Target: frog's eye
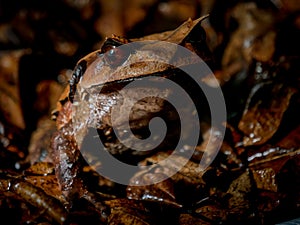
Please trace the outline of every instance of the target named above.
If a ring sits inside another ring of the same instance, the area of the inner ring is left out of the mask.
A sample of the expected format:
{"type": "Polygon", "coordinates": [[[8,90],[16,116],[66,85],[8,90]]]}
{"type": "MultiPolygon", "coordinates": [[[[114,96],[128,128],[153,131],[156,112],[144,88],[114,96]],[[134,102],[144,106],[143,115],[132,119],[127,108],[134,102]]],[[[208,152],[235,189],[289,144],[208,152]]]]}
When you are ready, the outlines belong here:
{"type": "Polygon", "coordinates": [[[106,44],[106,43],[102,46],[101,50],[101,54],[103,54],[111,50],[112,49],[113,49],[119,46],[119,45],[106,44]]]}
{"type": "Polygon", "coordinates": [[[118,47],[114,46],[111,46],[109,50],[108,48],[107,50],[104,54],[104,59],[107,64],[113,67],[116,67],[122,64],[126,61],[130,54],[130,52],[128,48],[123,45],[118,47]]]}

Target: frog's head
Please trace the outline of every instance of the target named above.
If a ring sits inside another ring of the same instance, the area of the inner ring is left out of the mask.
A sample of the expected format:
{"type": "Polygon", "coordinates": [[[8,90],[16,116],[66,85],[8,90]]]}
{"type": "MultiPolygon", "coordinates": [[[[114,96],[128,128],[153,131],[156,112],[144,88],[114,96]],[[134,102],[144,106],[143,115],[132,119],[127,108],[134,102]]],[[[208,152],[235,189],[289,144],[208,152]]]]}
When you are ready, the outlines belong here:
{"type": "MultiPolygon", "coordinates": [[[[135,39],[128,39],[114,36],[107,38],[100,49],[91,53],[79,60],[73,72],[69,88],[61,99],[62,103],[69,100],[73,103],[75,92],[79,93],[79,101],[85,98],[86,94],[90,96],[89,100],[94,106],[93,110],[97,113],[90,114],[89,121],[93,120],[102,134],[110,133],[112,128],[111,119],[111,110],[113,105],[119,105],[120,109],[116,114],[117,122],[118,126],[122,127],[122,131],[127,131],[124,125],[128,119],[127,112],[132,110],[131,117],[130,128],[136,130],[143,139],[147,132],[149,121],[156,116],[168,117],[174,127],[177,123],[178,117],[171,105],[169,105],[162,99],[171,93],[167,89],[158,99],[148,98],[140,102],[132,109],[130,107],[134,101],[138,99],[146,93],[156,93],[149,87],[127,89],[120,94],[120,90],[131,81],[138,80],[149,77],[169,77],[175,74],[181,74],[177,67],[189,65],[193,63],[193,58],[186,58],[178,57],[178,46],[184,47],[195,54],[196,62],[199,57],[206,62],[211,61],[210,53],[206,44],[206,37],[204,29],[201,27],[201,23],[207,16],[194,20],[189,19],[176,29],[135,39]],[[129,100],[124,98],[125,95],[130,96],[129,100]],[[102,93],[98,94],[100,89],[102,93]],[[122,103],[115,103],[117,101],[122,103]]],[[[76,118],[80,121],[86,114],[86,109],[81,110],[77,108],[76,118]]],[[[119,143],[111,140],[111,144],[122,150],[119,143]]],[[[174,130],[173,134],[178,136],[178,132],[174,130]]],[[[81,105],[81,108],[88,107],[87,105],[81,105]]],[[[190,86],[186,88],[193,89],[190,86]]],[[[179,81],[183,77],[179,77],[179,81]]]]}
{"type": "MultiPolygon", "coordinates": [[[[57,108],[53,113],[53,118],[57,118],[56,117],[63,104],[69,100],[72,102],[79,82],[83,88],[88,88],[93,86],[100,85],[110,82],[119,82],[123,80],[133,79],[138,77],[165,71],[171,68],[170,64],[160,63],[154,60],[154,55],[149,53],[149,51],[134,51],[129,48],[119,48],[129,43],[141,41],[163,41],[183,46],[200,56],[206,63],[210,64],[212,61],[212,56],[206,43],[206,35],[205,31],[200,23],[208,17],[208,14],[195,20],[189,19],[176,29],[174,30],[153,34],[139,38],[133,39],[128,39],[114,35],[111,37],[106,39],[101,48],[101,49],[92,52],[79,60],[73,71],[73,74],[69,82],[70,84],[60,97],[57,108]],[[126,61],[130,65],[130,69],[123,66],[120,71],[116,67],[121,66],[126,61]],[[137,57],[141,58],[144,62],[132,63],[137,57]],[[145,62],[150,56],[150,60],[146,63],[145,62]],[[131,60],[127,61],[130,56],[131,60]]],[[[166,56],[166,58],[171,58],[170,56],[166,56]]]]}
{"type": "Polygon", "coordinates": [[[173,68],[168,61],[162,60],[162,57],[166,59],[171,59],[176,54],[176,50],[165,49],[171,46],[165,46],[165,42],[176,44],[184,47],[200,56],[206,63],[212,59],[211,55],[206,44],[206,34],[200,23],[208,16],[205,16],[193,21],[189,19],[175,30],[149,35],[141,38],[133,39],[128,39],[114,35],[106,39],[100,50],[91,53],[79,60],[76,67],[72,78],[70,82],[70,96],[71,101],[74,94],[75,86],[80,80],[80,86],[85,89],[95,86],[101,85],[113,82],[120,82],[155,74],[161,73],[173,68]],[[134,48],[129,44],[134,42],[134,48]]]}

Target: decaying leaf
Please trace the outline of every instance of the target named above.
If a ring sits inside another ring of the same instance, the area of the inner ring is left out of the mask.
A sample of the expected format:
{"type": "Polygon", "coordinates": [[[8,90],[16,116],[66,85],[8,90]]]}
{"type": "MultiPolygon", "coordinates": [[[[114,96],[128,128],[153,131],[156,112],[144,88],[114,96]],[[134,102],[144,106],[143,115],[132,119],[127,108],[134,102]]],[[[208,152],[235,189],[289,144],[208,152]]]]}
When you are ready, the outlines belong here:
{"type": "Polygon", "coordinates": [[[242,117],[240,121],[238,126],[240,130],[244,133],[243,145],[246,146],[255,145],[259,145],[263,144],[271,138],[275,134],[279,127],[282,119],[285,112],[289,106],[290,98],[296,93],[295,89],[282,84],[277,84],[263,83],[261,84],[257,84],[252,90],[249,97],[242,117]]]}

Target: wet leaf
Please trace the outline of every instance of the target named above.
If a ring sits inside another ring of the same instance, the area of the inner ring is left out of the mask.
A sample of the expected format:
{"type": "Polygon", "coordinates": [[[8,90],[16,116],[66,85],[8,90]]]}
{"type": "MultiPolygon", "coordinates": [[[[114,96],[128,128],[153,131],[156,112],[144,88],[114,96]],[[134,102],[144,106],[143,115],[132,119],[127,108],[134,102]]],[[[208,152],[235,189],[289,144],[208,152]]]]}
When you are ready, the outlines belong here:
{"type": "Polygon", "coordinates": [[[275,134],[279,127],[285,112],[288,109],[290,100],[293,95],[296,91],[292,88],[282,84],[264,83],[254,86],[248,99],[243,115],[237,127],[244,133],[243,144],[244,146],[259,145],[263,144],[271,138],[275,134]]]}
{"type": "Polygon", "coordinates": [[[188,184],[198,185],[201,184],[205,184],[205,183],[202,178],[203,174],[207,171],[205,169],[204,172],[198,163],[190,161],[187,160],[186,157],[174,154],[171,159],[166,157],[170,156],[168,152],[159,152],[159,153],[147,158],[140,163],[140,165],[155,164],[159,162],[160,162],[159,166],[155,167],[155,173],[159,173],[171,176],[172,174],[171,179],[176,182],[181,181],[185,182],[188,184]],[[164,159],[168,159],[164,161],[160,161],[164,159]]]}
{"type": "Polygon", "coordinates": [[[56,198],[62,202],[64,202],[66,201],[61,192],[59,184],[55,175],[48,175],[46,176],[26,176],[24,180],[25,180],[33,185],[42,189],[46,192],[45,193],[56,198]]]}
{"type": "Polygon", "coordinates": [[[32,165],[24,171],[25,174],[34,175],[45,175],[43,176],[54,174],[54,167],[53,163],[45,162],[37,162],[32,165]]]}
{"type": "Polygon", "coordinates": [[[176,204],[173,182],[167,175],[160,173],[154,173],[145,171],[141,171],[143,172],[138,173],[131,179],[129,184],[126,189],[127,193],[127,197],[130,199],[142,200],[162,202],[172,205],[176,207],[181,207],[177,202],[176,204]],[[157,183],[156,182],[157,179],[164,180],[157,183]],[[150,183],[152,185],[147,185],[150,183]]]}

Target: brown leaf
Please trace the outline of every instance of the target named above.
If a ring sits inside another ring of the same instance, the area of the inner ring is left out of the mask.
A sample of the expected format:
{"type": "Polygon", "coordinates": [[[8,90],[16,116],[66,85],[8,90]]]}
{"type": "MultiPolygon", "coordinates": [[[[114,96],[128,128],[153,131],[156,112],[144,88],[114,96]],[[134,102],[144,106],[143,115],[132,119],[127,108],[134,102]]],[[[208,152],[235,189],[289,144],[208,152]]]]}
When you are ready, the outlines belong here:
{"type": "Polygon", "coordinates": [[[179,218],[179,225],[211,225],[211,223],[209,222],[207,222],[199,218],[193,217],[192,215],[188,214],[181,214],[179,218]]]}
{"type": "Polygon", "coordinates": [[[251,196],[253,193],[254,188],[253,183],[251,176],[252,176],[251,171],[247,170],[231,183],[227,191],[227,193],[231,196],[228,201],[228,208],[230,209],[230,213],[237,214],[244,216],[246,215],[245,213],[252,208],[252,203],[251,196]]]}
{"type": "Polygon", "coordinates": [[[124,224],[143,225],[147,225],[152,224],[148,221],[150,218],[149,211],[145,208],[142,202],[133,200],[125,199],[118,199],[114,200],[106,201],[105,202],[111,209],[111,213],[108,218],[108,224],[124,224]]]}
{"type": "Polygon", "coordinates": [[[153,201],[164,202],[168,204],[173,205],[176,207],[181,207],[175,200],[175,196],[174,192],[173,181],[164,174],[160,173],[154,173],[145,171],[141,171],[143,172],[138,173],[131,179],[129,184],[126,189],[127,193],[127,197],[130,199],[153,201]],[[159,180],[166,179],[158,183],[155,183],[157,179],[159,180]],[[150,182],[155,184],[146,185],[150,182]]]}
{"type": "Polygon", "coordinates": [[[249,97],[242,117],[237,127],[244,133],[243,144],[244,146],[259,145],[263,144],[269,140],[277,131],[282,120],[284,113],[288,109],[291,97],[296,93],[295,89],[286,86],[282,84],[264,83],[266,84],[259,84],[253,87],[252,92],[249,97]]]}
{"type": "Polygon", "coordinates": [[[275,171],[271,168],[266,168],[262,169],[252,170],[254,180],[258,189],[261,189],[270,191],[277,192],[278,188],[278,184],[276,181],[276,175],[275,171]]]}
{"type": "Polygon", "coordinates": [[[33,164],[23,172],[26,174],[43,175],[47,176],[46,175],[54,174],[54,165],[52,163],[46,162],[38,162],[33,164]]]}
{"type": "Polygon", "coordinates": [[[49,175],[45,176],[27,176],[26,175],[25,180],[33,185],[42,189],[46,192],[45,193],[56,198],[57,199],[61,202],[66,202],[66,200],[63,196],[60,189],[58,182],[55,176],[56,175],[49,175]]]}
{"type": "Polygon", "coordinates": [[[18,72],[20,58],[27,53],[31,51],[27,49],[20,49],[22,50],[17,50],[6,52],[0,53],[0,110],[1,114],[5,119],[9,123],[21,129],[25,129],[25,123],[21,106],[21,100],[19,90],[19,76],[18,72]]]}
{"type": "Polygon", "coordinates": [[[282,139],[275,145],[277,145],[281,148],[287,149],[291,149],[296,148],[294,149],[300,148],[300,125],[298,125],[295,129],[290,132],[282,139]]]}
{"type": "Polygon", "coordinates": [[[168,152],[160,152],[148,158],[147,158],[140,163],[140,165],[155,164],[159,162],[160,162],[160,165],[155,168],[155,173],[161,173],[172,177],[170,178],[176,182],[180,181],[184,181],[185,183],[194,185],[201,184],[205,184],[205,183],[202,178],[203,174],[207,171],[205,170],[203,171],[200,166],[199,163],[197,163],[190,161],[183,156],[177,155],[175,154],[171,156],[173,157],[168,157],[170,156],[168,152]],[[165,161],[160,161],[163,160],[165,161]]]}

